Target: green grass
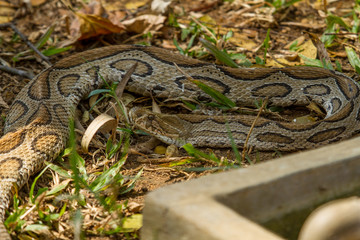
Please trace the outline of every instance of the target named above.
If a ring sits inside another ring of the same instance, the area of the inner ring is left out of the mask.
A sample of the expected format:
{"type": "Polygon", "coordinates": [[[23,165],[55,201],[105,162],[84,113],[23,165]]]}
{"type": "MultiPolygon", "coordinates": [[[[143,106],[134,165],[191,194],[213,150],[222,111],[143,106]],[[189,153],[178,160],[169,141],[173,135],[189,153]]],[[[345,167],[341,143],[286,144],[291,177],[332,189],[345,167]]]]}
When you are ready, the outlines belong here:
{"type": "MultiPolygon", "coordinates": [[[[91,164],[86,164],[85,159],[90,157],[76,152],[75,135],[72,127],[69,145],[58,158],[55,163],[46,163],[46,168],[35,177],[30,187],[29,195],[25,199],[16,193],[13,199],[13,210],[9,213],[5,223],[6,227],[24,240],[41,232],[58,230],[60,224],[72,225],[70,233],[74,239],[81,239],[88,235],[115,235],[130,239],[138,238],[138,230],[141,226],[141,214],[128,215],[127,208],[126,194],[132,190],[143,173],[142,169],[132,176],[127,176],[122,174],[123,167],[127,160],[132,132],[130,124],[127,120],[126,110],[116,94],[117,84],[109,84],[105,81],[106,88],[93,91],[90,95],[101,94],[96,104],[109,99],[115,100],[126,120],[123,127],[117,129],[117,139],[108,138],[103,149],[101,158],[105,164],[100,168],[92,168],[91,164]],[[89,205],[103,214],[94,220],[94,226],[86,227],[87,222],[89,205]],[[41,181],[49,182],[52,176],[59,178],[59,182],[52,187],[42,187],[41,181]],[[28,221],[27,216],[31,216],[31,221],[28,221]]],[[[179,35],[173,39],[174,44],[180,53],[188,56],[200,58],[208,57],[228,66],[235,67],[244,66],[249,67],[253,64],[265,65],[271,45],[271,40],[277,36],[271,36],[269,28],[253,61],[248,60],[245,54],[229,50],[232,46],[229,40],[233,37],[234,32],[230,30],[223,34],[219,33],[218,26],[211,26],[193,18],[187,25],[177,23],[179,16],[170,11],[167,26],[179,30],[179,35]]],[[[194,172],[215,171],[221,171],[241,167],[245,164],[251,165],[260,161],[259,153],[255,153],[255,157],[250,157],[247,153],[244,158],[240,154],[229,129],[228,133],[235,159],[221,158],[211,151],[202,151],[189,144],[183,146],[190,158],[174,161],[162,166],[194,172]],[[210,162],[210,166],[193,166],[200,161],[200,163],[210,162]]],[[[358,42],[359,24],[358,13],[360,9],[360,1],[356,1],[353,11],[343,16],[336,16],[330,13],[326,13],[326,26],[320,38],[326,49],[343,47],[349,62],[356,72],[360,75],[360,62],[357,48],[351,44],[350,40],[342,38],[338,33],[349,34],[355,34],[358,42]],[[353,25],[348,25],[350,18],[353,25]]],[[[207,105],[223,111],[233,111],[236,107],[235,103],[217,91],[197,80],[192,82],[213,98],[213,102],[207,105]]],[[[50,27],[35,44],[47,56],[66,51],[71,47],[57,48],[51,45],[54,28],[50,27]]],[[[339,61],[335,62],[335,67],[321,60],[307,58],[299,53],[307,65],[342,71],[342,67],[339,61]]],[[[276,14],[300,1],[269,0],[268,3],[276,9],[276,14]]],[[[157,36],[149,32],[141,35],[140,44],[149,45],[157,36]]],[[[194,110],[202,106],[184,101],[187,106],[194,110]]],[[[19,61],[24,52],[13,57],[13,61],[19,61]]],[[[281,153],[274,150],[273,157],[281,157],[281,153]]],[[[295,43],[289,48],[294,51],[298,50],[295,43]]],[[[263,102],[256,102],[255,106],[259,109],[263,102]]],[[[14,34],[13,42],[18,43],[18,37],[14,34]]],[[[264,4],[265,9],[270,5],[264,4]]]]}

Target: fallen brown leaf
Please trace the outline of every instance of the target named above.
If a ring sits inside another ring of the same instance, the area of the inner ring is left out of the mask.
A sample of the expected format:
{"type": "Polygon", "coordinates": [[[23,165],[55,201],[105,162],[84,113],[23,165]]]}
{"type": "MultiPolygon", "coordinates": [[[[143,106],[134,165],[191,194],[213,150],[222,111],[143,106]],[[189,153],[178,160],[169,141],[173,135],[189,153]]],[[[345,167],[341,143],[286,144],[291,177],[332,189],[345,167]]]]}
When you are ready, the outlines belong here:
{"type": "Polygon", "coordinates": [[[79,11],[75,12],[76,18],[71,24],[70,29],[70,33],[74,40],[79,40],[86,39],[91,37],[113,33],[119,33],[124,30],[124,26],[120,23],[120,19],[123,17],[121,14],[109,13],[106,10],[102,5],[100,1],[93,1],[85,6],[79,11]]]}
{"type": "Polygon", "coordinates": [[[163,25],[166,19],[166,17],[162,16],[147,14],[145,14],[129,20],[127,20],[121,23],[126,27],[126,30],[130,32],[141,33],[145,33],[150,31],[151,30],[156,31],[160,29],[163,25]]]}
{"type": "Polygon", "coordinates": [[[91,37],[113,33],[119,33],[123,31],[125,29],[115,25],[109,20],[99,16],[91,14],[84,14],[80,12],[75,12],[76,16],[78,16],[78,19],[79,23],[74,21],[70,29],[71,29],[71,35],[74,36],[78,36],[78,40],[86,39],[91,37]]]}

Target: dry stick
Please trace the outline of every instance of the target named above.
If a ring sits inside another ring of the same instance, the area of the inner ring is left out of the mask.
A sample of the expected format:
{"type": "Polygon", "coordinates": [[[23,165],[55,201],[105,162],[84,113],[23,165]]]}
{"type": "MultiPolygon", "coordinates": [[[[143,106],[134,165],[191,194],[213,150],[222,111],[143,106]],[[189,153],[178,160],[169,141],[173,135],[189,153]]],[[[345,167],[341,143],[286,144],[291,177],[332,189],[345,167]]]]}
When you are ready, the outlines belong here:
{"type": "Polygon", "coordinates": [[[268,97],[267,96],[263,103],[259,110],[259,111],[251,126],[246,138],[243,149],[242,156],[242,160],[246,159],[245,158],[245,154],[247,149],[247,144],[253,129],[254,128],[257,121],[260,116],[260,115],[262,112],[262,111],[266,105],[268,101],[268,97]]]}
{"type": "Polygon", "coordinates": [[[33,79],[34,75],[31,73],[21,70],[14,68],[8,66],[0,65],[0,71],[6,72],[8,73],[15,74],[20,76],[25,77],[29,79],[33,79]]]}
{"type": "Polygon", "coordinates": [[[29,41],[26,36],[21,33],[13,23],[3,23],[5,24],[0,24],[0,28],[11,27],[23,40],[31,49],[35,52],[45,61],[51,66],[52,64],[49,60],[49,58],[45,56],[29,41]]]}

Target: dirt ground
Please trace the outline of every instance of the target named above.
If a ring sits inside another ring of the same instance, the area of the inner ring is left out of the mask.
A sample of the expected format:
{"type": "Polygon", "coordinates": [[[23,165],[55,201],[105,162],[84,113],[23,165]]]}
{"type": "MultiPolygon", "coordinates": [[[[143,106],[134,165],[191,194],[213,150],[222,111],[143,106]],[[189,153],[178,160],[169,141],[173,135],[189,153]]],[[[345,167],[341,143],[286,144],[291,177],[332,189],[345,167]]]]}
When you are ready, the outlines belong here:
{"type": "MultiPolygon", "coordinates": [[[[268,50],[273,57],[267,56],[267,61],[264,67],[279,66],[279,62],[288,65],[299,65],[304,63],[295,50],[289,49],[294,40],[298,40],[299,48],[303,47],[303,54],[316,59],[317,49],[310,42],[307,32],[321,36],[329,24],[326,16],[328,11],[337,16],[342,16],[345,22],[352,25],[351,13],[354,9],[354,1],[329,1],[325,7],[320,1],[300,1],[292,5],[275,8],[273,3],[281,1],[242,1],[196,0],[172,1],[168,7],[161,6],[157,13],[151,9],[151,1],[142,0],[136,1],[126,1],[106,0],[94,2],[75,0],[34,0],[27,4],[21,0],[8,2],[0,2],[0,7],[5,6],[0,16],[6,16],[32,43],[36,43],[49,29],[53,29],[51,36],[43,43],[42,50],[72,46],[69,50],[50,56],[51,63],[77,52],[108,45],[123,44],[145,44],[177,51],[172,39],[177,39],[179,46],[185,49],[190,40],[190,35],[181,40],[182,29],[190,28],[192,19],[196,19],[212,29],[219,37],[231,30],[234,36],[221,45],[230,53],[243,53],[250,62],[255,63],[255,57],[263,57],[264,49],[261,47],[269,29],[270,45],[268,50]],[[109,22],[102,21],[106,18],[109,22]]],[[[215,163],[208,161],[193,161],[182,148],[176,157],[167,157],[150,149],[144,153],[139,151],[138,144],[148,141],[148,137],[141,136],[132,139],[127,160],[121,171],[122,176],[134,177],[141,168],[143,173],[131,191],[117,198],[120,203],[127,202],[128,207],[123,210],[125,216],[141,213],[146,193],[167,185],[190,180],[211,173],[219,171],[215,163]],[[192,163],[183,164],[187,159],[192,163]]],[[[36,75],[49,66],[37,55],[32,52],[27,44],[18,37],[10,27],[2,27],[0,31],[0,57],[2,62],[14,68],[23,70],[36,75]]],[[[0,91],[0,102],[2,119],[1,130],[9,108],[16,95],[30,79],[6,72],[1,72],[0,91]]],[[[90,153],[84,154],[79,146],[79,152],[86,161],[87,172],[95,172],[117,161],[117,157],[107,160],[105,154],[106,136],[98,135],[97,144],[91,143],[90,153]]],[[[357,78],[354,70],[349,63],[344,47],[348,43],[358,48],[357,37],[350,34],[339,34],[333,45],[328,48],[332,62],[338,60],[344,72],[351,77],[357,78]]],[[[138,239],[138,231],[111,234],[105,237],[96,231],[96,223],[90,222],[91,208],[86,206],[83,210],[84,222],[83,230],[88,239],[138,239]]],[[[47,232],[37,232],[41,238],[66,239],[73,239],[72,227],[68,222],[71,217],[65,214],[58,224],[47,232]]],[[[51,188],[62,182],[61,177],[48,170],[39,180],[36,189],[47,187],[51,188]]],[[[253,152],[250,156],[252,163],[279,157],[284,154],[276,151],[263,153],[253,152]]],[[[217,157],[236,162],[232,149],[203,149],[207,152],[213,151],[217,157]]],[[[30,183],[20,191],[19,197],[23,203],[28,202],[30,183]]],[[[30,213],[25,218],[27,224],[36,223],[38,219],[37,213],[30,213]]],[[[204,32],[199,30],[191,50],[197,50],[202,47],[198,39],[204,32]]],[[[89,100],[84,100],[78,110],[82,116],[85,109],[89,109],[89,100]]],[[[89,197],[88,204],[93,206],[95,210],[100,211],[99,204],[89,199],[93,196],[84,194],[89,197]]],[[[206,57],[205,61],[215,62],[214,57],[206,57]]],[[[243,161],[241,165],[245,167],[249,165],[249,161],[243,161]]],[[[44,203],[46,205],[54,199],[48,198],[44,203]]],[[[85,129],[90,121],[82,122],[85,129]]],[[[151,99],[143,102],[151,105],[151,99]]],[[[108,217],[104,214],[100,222],[108,217]]],[[[105,104],[99,110],[106,109],[105,104]]],[[[18,235],[22,231],[17,229],[18,235]]]]}

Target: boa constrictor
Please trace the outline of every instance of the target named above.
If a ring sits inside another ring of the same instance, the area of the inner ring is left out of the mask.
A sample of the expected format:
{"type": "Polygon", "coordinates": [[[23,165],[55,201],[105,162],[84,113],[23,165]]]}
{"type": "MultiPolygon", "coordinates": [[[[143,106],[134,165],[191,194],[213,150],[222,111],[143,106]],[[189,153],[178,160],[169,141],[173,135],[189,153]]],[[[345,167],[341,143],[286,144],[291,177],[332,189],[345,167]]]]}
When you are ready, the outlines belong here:
{"type": "MultiPolygon", "coordinates": [[[[69,119],[73,117],[75,107],[81,99],[102,83],[102,78],[112,79],[125,73],[134,63],[138,64],[127,86],[127,90],[145,95],[152,94],[160,98],[208,98],[206,94],[196,88],[175,68],[174,63],[195,79],[200,80],[216,89],[240,105],[253,105],[254,101],[267,97],[272,104],[282,106],[307,105],[311,100],[323,106],[327,113],[325,120],[304,124],[296,124],[289,122],[281,122],[261,118],[257,120],[249,140],[249,145],[254,145],[261,149],[271,149],[288,150],[310,148],[329,143],[351,136],[353,132],[359,129],[359,87],[352,79],[340,73],[319,68],[303,67],[296,67],[277,69],[237,69],[214,65],[185,57],[159,48],[135,46],[111,46],[75,54],[58,62],[38,75],[24,87],[13,102],[6,120],[4,131],[5,135],[0,140],[0,239],[10,239],[3,224],[5,212],[9,205],[15,185],[19,188],[28,181],[30,175],[40,169],[44,161],[54,159],[65,146],[69,135],[69,119]]],[[[235,142],[241,146],[253,121],[253,117],[245,116],[164,115],[154,114],[142,109],[135,109],[130,112],[135,124],[166,142],[181,144],[187,141],[197,146],[223,147],[230,146],[226,121],[233,134],[235,142]]]]}

